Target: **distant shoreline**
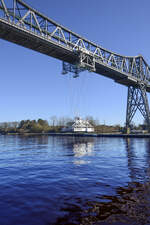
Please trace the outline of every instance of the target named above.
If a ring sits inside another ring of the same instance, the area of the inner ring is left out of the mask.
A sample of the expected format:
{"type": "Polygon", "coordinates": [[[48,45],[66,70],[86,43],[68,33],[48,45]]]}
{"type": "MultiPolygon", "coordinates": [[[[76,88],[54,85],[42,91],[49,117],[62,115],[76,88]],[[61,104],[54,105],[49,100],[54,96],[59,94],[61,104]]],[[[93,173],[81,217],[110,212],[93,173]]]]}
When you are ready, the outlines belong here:
{"type": "Polygon", "coordinates": [[[107,133],[97,133],[99,134],[95,133],[2,133],[2,135],[21,135],[25,136],[40,135],[57,136],[67,136],[84,137],[112,137],[116,138],[120,137],[125,138],[150,138],[150,133],[148,134],[123,134],[117,133],[119,134],[107,133]]]}

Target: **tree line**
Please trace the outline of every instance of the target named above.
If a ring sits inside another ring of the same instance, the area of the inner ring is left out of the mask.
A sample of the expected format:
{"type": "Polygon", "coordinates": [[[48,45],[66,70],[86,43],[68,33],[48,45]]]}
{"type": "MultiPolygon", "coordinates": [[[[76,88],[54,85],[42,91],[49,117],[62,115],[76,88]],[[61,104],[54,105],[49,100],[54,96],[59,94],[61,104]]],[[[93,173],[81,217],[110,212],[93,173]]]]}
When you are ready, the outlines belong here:
{"type": "MultiPolygon", "coordinates": [[[[71,126],[74,122],[74,119],[67,117],[60,117],[52,116],[49,121],[45,120],[44,120],[40,118],[36,120],[22,120],[19,122],[6,122],[0,123],[0,132],[3,133],[43,133],[60,132],[63,127],[71,126]]],[[[114,125],[112,126],[104,124],[105,123],[101,124],[98,119],[96,119],[91,116],[87,116],[85,119],[89,121],[91,125],[93,125],[95,129],[95,132],[100,133],[108,133],[123,132],[125,128],[125,127],[122,126],[118,124],[119,125],[114,125]]],[[[143,129],[142,125],[138,125],[140,126],[134,126],[134,129],[143,129]]]]}

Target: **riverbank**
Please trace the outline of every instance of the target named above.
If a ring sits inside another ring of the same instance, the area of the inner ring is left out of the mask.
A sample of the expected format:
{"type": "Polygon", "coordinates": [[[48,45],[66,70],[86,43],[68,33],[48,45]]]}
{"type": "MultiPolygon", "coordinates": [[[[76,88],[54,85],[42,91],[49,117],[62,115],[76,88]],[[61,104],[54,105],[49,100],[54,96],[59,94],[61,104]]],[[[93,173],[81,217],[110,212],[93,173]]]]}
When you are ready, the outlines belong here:
{"type": "Polygon", "coordinates": [[[58,136],[67,136],[84,137],[108,137],[113,138],[117,137],[118,139],[118,137],[125,138],[150,138],[150,133],[146,134],[128,134],[114,133],[116,134],[112,133],[2,133],[2,135],[23,135],[27,136],[32,135],[41,135],[58,136]]]}
{"type": "Polygon", "coordinates": [[[127,138],[131,137],[140,138],[150,138],[150,134],[122,134],[118,133],[118,134],[107,133],[107,134],[102,133],[96,134],[98,133],[48,133],[48,135],[61,136],[79,136],[83,137],[81,136],[86,137],[120,137],[127,138]]]}

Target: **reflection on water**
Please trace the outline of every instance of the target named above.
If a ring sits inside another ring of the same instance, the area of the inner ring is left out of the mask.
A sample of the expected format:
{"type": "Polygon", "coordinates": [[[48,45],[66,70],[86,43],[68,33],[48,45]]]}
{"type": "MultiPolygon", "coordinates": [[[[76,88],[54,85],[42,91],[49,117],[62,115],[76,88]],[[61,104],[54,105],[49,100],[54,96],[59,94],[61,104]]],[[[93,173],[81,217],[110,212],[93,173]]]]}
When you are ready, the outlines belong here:
{"type": "Polygon", "coordinates": [[[83,160],[82,158],[86,156],[90,156],[92,155],[92,151],[94,146],[94,143],[93,142],[89,142],[87,141],[83,143],[74,143],[73,146],[74,157],[79,159],[75,159],[74,162],[77,165],[86,164],[91,162],[88,160],[83,160]]]}
{"type": "Polygon", "coordinates": [[[92,151],[94,144],[89,142],[85,143],[82,143],[74,144],[73,147],[74,156],[77,157],[82,157],[88,155],[86,156],[90,156],[92,155],[92,151]]]}
{"type": "MultiPolygon", "coordinates": [[[[105,219],[119,221],[116,216],[119,214],[125,219],[126,223],[131,225],[133,213],[136,216],[139,212],[139,218],[145,217],[150,209],[149,192],[150,162],[150,143],[149,139],[138,139],[134,138],[130,139],[116,138],[80,137],[34,136],[0,136],[0,206],[0,225],[34,225],[63,224],[94,224],[105,219]],[[142,204],[146,213],[141,213],[142,204]]],[[[139,219],[133,224],[140,224],[139,219]]]]}
{"type": "Polygon", "coordinates": [[[130,177],[133,183],[134,182],[140,180],[140,181],[145,182],[150,178],[150,140],[148,139],[129,139],[129,138],[125,140],[126,144],[126,148],[128,163],[128,167],[130,171],[130,177]]]}

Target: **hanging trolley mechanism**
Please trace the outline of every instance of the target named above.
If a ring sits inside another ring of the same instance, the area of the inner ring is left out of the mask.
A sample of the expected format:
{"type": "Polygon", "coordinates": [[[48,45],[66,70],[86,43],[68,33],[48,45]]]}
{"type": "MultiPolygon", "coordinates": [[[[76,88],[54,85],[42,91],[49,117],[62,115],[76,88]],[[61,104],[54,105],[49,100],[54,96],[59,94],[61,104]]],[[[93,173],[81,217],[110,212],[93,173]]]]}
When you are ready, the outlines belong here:
{"type": "Polygon", "coordinates": [[[62,68],[63,68],[62,73],[64,75],[65,75],[70,72],[73,73],[73,78],[75,78],[79,77],[79,73],[84,71],[87,70],[90,72],[94,72],[96,70],[95,67],[95,60],[92,54],[90,53],[89,55],[89,51],[86,50],[82,48],[82,50],[80,47],[80,50],[79,48],[77,52],[76,50],[76,53],[78,57],[77,56],[78,60],[74,63],[76,64],[71,64],[63,61],[62,68]]]}
{"type": "Polygon", "coordinates": [[[62,68],[63,66],[62,74],[65,75],[69,73],[73,73],[73,78],[75,78],[79,77],[79,73],[85,70],[85,69],[79,67],[78,64],[76,64],[74,65],[63,61],[62,68]]]}

